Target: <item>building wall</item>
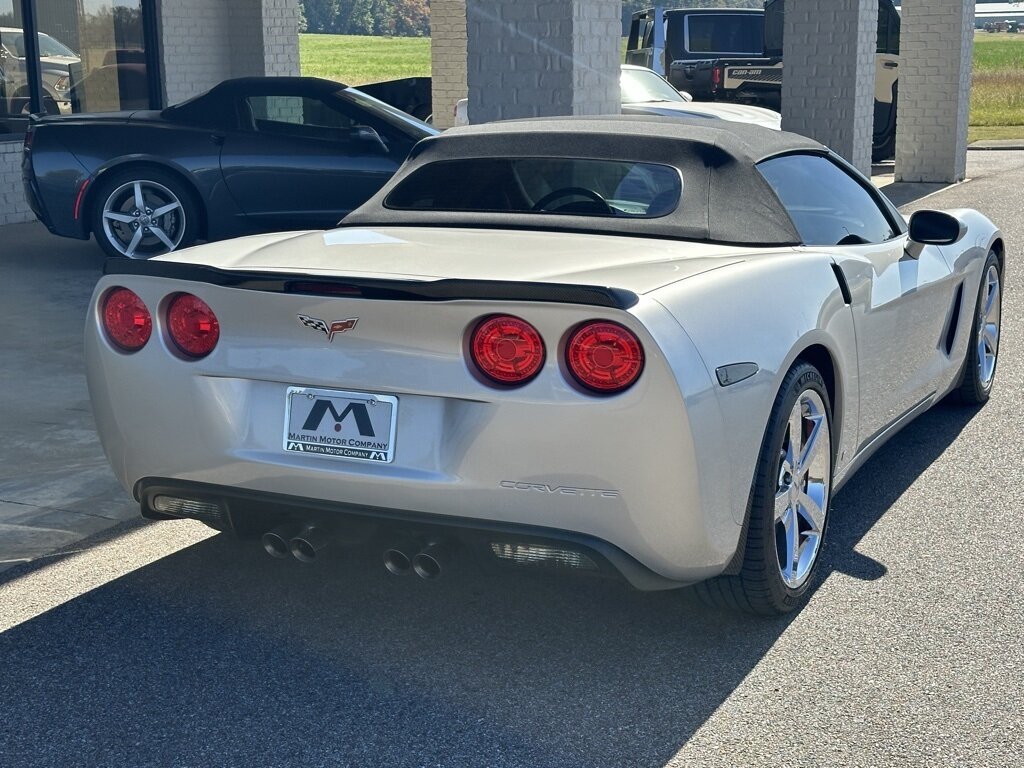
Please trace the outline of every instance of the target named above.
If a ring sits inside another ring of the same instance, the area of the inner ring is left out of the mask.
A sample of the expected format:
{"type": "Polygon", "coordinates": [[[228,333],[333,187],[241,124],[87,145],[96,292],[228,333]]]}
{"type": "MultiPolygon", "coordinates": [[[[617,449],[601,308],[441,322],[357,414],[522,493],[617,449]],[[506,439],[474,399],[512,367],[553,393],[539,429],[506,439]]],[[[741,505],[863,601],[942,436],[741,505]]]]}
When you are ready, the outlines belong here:
{"type": "Polygon", "coordinates": [[[467,43],[466,0],[433,0],[430,13],[431,35],[431,57],[433,125],[442,130],[454,126],[454,109],[457,102],[468,96],[467,73],[467,43]]]}
{"type": "Polygon", "coordinates": [[[0,225],[15,223],[32,220],[34,216],[29,208],[24,195],[21,174],[22,143],[17,141],[0,142],[0,225]]]}
{"type": "Polygon", "coordinates": [[[283,75],[299,75],[298,34],[298,0],[160,0],[158,10],[162,48],[165,103],[174,104],[204,91],[225,79],[246,76],[283,75]]]}
{"type": "Polygon", "coordinates": [[[298,0],[263,0],[263,50],[264,74],[268,76],[295,76],[300,74],[298,35],[298,27],[299,13],[298,0]]]}
{"type": "Polygon", "coordinates": [[[947,183],[964,180],[966,173],[966,155],[974,38],[975,0],[904,0],[902,8],[901,60],[897,117],[896,177],[898,181],[947,183]]]}
{"type": "Polygon", "coordinates": [[[787,0],[785,12],[784,47],[785,74],[783,78],[782,101],[783,129],[808,136],[830,147],[863,172],[870,173],[878,9],[878,0],[830,0],[828,13],[823,12],[820,0],[787,0]]]}
{"type": "Polygon", "coordinates": [[[538,0],[531,2],[516,0],[467,0],[467,75],[470,122],[477,123],[503,119],[567,115],[616,114],[620,112],[619,79],[621,0],[538,0]]]}
{"type": "Polygon", "coordinates": [[[167,105],[178,103],[211,87],[228,76],[231,70],[230,26],[227,3],[204,0],[159,0],[158,7],[159,34],[161,46],[164,100],[167,105]]]}

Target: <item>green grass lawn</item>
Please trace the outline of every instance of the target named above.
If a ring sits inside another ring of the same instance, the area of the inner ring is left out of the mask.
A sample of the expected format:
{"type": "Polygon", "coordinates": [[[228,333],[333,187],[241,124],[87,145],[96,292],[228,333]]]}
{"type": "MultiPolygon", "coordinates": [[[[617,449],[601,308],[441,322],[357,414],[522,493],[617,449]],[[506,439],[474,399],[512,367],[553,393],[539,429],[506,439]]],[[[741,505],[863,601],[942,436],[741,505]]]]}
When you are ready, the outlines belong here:
{"type": "MultiPolygon", "coordinates": [[[[413,76],[430,75],[430,40],[426,38],[394,38],[334,35],[300,34],[300,58],[302,74],[327,78],[354,85],[413,76]]],[[[970,141],[998,138],[1024,139],[1024,34],[1000,34],[978,33],[975,38],[974,69],[969,137],[970,141]]]]}
{"type": "Polygon", "coordinates": [[[333,79],[351,85],[355,85],[407,77],[430,75],[430,38],[394,38],[344,35],[302,34],[300,38],[300,67],[303,75],[333,79]]]}
{"type": "Polygon", "coordinates": [[[975,39],[974,69],[969,136],[970,141],[986,139],[1015,139],[1024,138],[1024,34],[1001,34],[977,33],[975,39]]]}

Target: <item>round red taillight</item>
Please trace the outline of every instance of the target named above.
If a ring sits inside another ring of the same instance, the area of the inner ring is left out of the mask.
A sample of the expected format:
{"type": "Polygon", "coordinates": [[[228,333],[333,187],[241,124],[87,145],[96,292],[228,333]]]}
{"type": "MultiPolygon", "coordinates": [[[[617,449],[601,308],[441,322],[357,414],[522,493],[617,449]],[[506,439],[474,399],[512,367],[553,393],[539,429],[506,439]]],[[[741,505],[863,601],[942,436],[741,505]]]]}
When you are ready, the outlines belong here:
{"type": "Polygon", "coordinates": [[[612,394],[623,391],[632,385],[640,376],[644,363],[644,351],[636,335],[626,328],[616,323],[598,321],[587,323],[576,329],[569,338],[566,347],[566,359],[569,370],[578,383],[587,389],[604,394],[612,394]]]}
{"type": "Polygon", "coordinates": [[[173,298],[168,308],[167,317],[169,334],[174,343],[181,352],[190,357],[199,358],[208,355],[218,343],[220,330],[217,317],[206,303],[194,295],[183,293],[173,298]]]}
{"type": "Polygon", "coordinates": [[[536,329],[527,322],[512,316],[490,316],[479,323],[471,336],[470,350],[473,362],[482,374],[496,383],[507,385],[517,385],[525,383],[537,375],[544,363],[545,350],[542,338],[536,329]]]}
{"type": "Polygon", "coordinates": [[[133,352],[140,350],[146,345],[152,333],[152,317],[142,299],[129,289],[118,287],[109,292],[103,304],[102,317],[103,325],[108,337],[113,344],[124,351],[133,352]]]}

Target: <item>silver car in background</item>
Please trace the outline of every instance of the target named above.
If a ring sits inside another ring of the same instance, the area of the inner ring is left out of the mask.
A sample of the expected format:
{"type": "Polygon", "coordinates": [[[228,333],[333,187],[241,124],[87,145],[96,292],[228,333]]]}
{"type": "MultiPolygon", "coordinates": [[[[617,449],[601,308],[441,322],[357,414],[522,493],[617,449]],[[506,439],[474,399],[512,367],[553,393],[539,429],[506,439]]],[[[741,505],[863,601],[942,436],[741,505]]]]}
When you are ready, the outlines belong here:
{"type": "MultiPolygon", "coordinates": [[[[736,103],[708,102],[695,102],[686,94],[675,89],[664,77],[645,67],[623,64],[621,68],[620,87],[622,114],[638,116],[659,116],[673,118],[723,120],[757,125],[775,130],[781,130],[781,116],[778,112],[762,107],[736,103]]],[[[468,99],[460,99],[455,108],[455,126],[465,126],[470,124],[468,112],[468,99]]]]}

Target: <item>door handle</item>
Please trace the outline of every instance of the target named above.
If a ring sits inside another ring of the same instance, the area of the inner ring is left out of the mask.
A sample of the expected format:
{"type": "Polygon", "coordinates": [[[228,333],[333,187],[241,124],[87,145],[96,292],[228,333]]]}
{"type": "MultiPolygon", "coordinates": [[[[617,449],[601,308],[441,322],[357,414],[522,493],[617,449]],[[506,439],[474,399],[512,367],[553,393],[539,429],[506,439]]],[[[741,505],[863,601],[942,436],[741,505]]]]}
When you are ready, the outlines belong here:
{"type": "Polygon", "coordinates": [[[889,69],[894,69],[898,68],[898,63],[891,61],[883,62],[883,67],[889,69]]]}

